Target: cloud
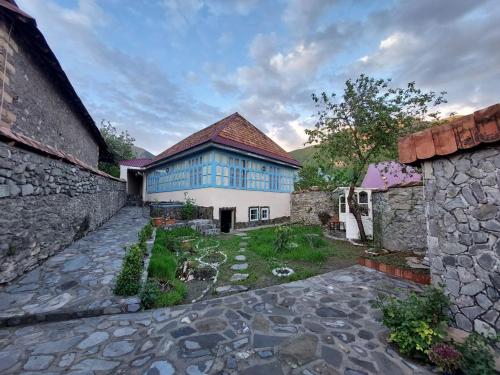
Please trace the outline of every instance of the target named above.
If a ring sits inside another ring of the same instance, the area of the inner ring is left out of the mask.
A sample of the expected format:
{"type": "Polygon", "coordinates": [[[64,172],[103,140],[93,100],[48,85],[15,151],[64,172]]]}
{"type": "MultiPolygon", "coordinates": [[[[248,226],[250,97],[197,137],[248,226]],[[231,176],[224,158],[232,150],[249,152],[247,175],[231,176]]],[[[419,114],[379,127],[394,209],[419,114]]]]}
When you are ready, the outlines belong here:
{"type": "Polygon", "coordinates": [[[199,128],[200,124],[207,124],[222,116],[222,112],[217,108],[192,98],[189,94],[170,80],[167,73],[156,63],[109,46],[102,42],[97,33],[102,17],[93,17],[97,14],[103,16],[103,10],[95,6],[81,6],[87,2],[82,0],[77,8],[71,9],[61,7],[52,2],[47,3],[40,0],[20,0],[20,6],[29,13],[36,16],[37,22],[57,56],[67,57],[61,63],[89,111],[97,123],[102,119],[110,120],[121,129],[127,129],[137,140],[136,144],[157,153],[188,135],[199,128]]]}
{"type": "Polygon", "coordinates": [[[314,31],[315,25],[322,15],[330,8],[334,6],[335,1],[331,0],[290,0],[283,14],[283,20],[294,33],[303,33],[309,30],[314,31]]]}

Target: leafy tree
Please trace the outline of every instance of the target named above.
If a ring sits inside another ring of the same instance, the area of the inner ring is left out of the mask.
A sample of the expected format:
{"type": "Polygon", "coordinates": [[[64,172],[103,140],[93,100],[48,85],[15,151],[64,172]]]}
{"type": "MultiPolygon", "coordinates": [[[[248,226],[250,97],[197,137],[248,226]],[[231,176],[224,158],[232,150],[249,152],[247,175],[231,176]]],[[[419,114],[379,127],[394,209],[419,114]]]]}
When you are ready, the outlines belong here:
{"type": "Polygon", "coordinates": [[[390,88],[391,80],[375,79],[362,74],[355,80],[350,79],[346,81],[343,95],[339,101],[335,94],[327,95],[324,91],[319,97],[313,93],[312,97],[318,108],[318,120],[313,129],[305,130],[309,138],[308,143],[317,143],[323,160],[327,160],[331,168],[342,166],[350,170],[349,183],[348,205],[357,222],[361,240],[366,242],[366,237],[360,211],[354,197],[354,190],[369,163],[395,158],[397,154],[397,140],[401,136],[417,130],[430,119],[438,120],[439,112],[430,110],[444,102],[443,93],[425,92],[415,87],[415,82],[408,83],[407,88],[390,88]]]}
{"type": "Polygon", "coordinates": [[[110,151],[112,154],[114,159],[114,163],[102,162],[99,163],[99,169],[113,176],[118,177],[120,173],[118,161],[134,158],[133,144],[135,139],[129,135],[128,131],[123,131],[119,132],[109,121],[102,120],[100,130],[101,134],[106,142],[110,151]]]}

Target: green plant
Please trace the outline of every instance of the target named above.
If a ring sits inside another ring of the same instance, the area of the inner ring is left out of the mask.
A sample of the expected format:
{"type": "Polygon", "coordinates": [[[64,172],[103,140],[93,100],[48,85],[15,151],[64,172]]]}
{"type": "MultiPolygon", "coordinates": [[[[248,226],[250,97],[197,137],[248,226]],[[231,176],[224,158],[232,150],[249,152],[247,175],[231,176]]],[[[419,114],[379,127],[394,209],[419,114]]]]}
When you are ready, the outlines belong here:
{"type": "Polygon", "coordinates": [[[174,279],[176,274],[177,265],[177,261],[174,255],[170,253],[165,253],[163,254],[159,254],[151,258],[148,269],[149,276],[163,281],[170,281],[174,279]]]}
{"type": "Polygon", "coordinates": [[[184,299],[187,295],[187,289],[186,285],[182,282],[178,280],[172,280],[170,283],[170,287],[171,287],[169,291],[160,295],[156,302],[155,307],[163,307],[175,305],[180,304],[184,299]]]}
{"type": "Polygon", "coordinates": [[[461,355],[460,367],[463,372],[468,375],[491,375],[495,374],[495,363],[492,351],[486,339],[482,336],[476,333],[471,333],[459,347],[461,355]]]}
{"type": "Polygon", "coordinates": [[[406,299],[398,299],[394,297],[380,297],[374,305],[382,309],[384,325],[390,329],[389,341],[396,343],[403,354],[414,356],[418,354],[427,354],[432,345],[441,342],[445,333],[447,318],[445,311],[449,304],[449,299],[440,288],[434,287],[429,287],[424,292],[419,295],[415,293],[410,293],[406,299]]]}
{"type": "Polygon", "coordinates": [[[194,218],[195,214],[196,207],[194,203],[195,203],[194,199],[190,198],[186,196],[186,198],[180,210],[181,218],[184,220],[190,220],[194,218]]]}
{"type": "Polygon", "coordinates": [[[140,279],[142,274],[143,264],[143,251],[139,245],[133,245],[128,250],[123,260],[122,268],[117,278],[114,291],[116,295],[125,296],[129,296],[137,294],[140,288],[140,279]]]}
{"type": "Polygon", "coordinates": [[[150,239],[153,233],[153,227],[151,223],[152,222],[148,222],[140,231],[138,235],[139,241],[141,243],[145,242],[149,239],[150,239]]]}
{"type": "Polygon", "coordinates": [[[278,253],[283,252],[289,249],[290,247],[293,232],[291,227],[286,225],[282,225],[277,227],[275,231],[275,237],[273,242],[273,246],[274,250],[278,253]]]}
{"type": "Polygon", "coordinates": [[[444,343],[440,343],[433,346],[430,350],[428,354],[430,360],[434,363],[445,373],[450,374],[454,373],[459,369],[460,363],[461,353],[452,345],[444,343]]]}
{"type": "Polygon", "coordinates": [[[141,301],[144,308],[149,309],[154,307],[161,294],[161,293],[157,280],[148,280],[142,287],[140,294],[141,301]]]}

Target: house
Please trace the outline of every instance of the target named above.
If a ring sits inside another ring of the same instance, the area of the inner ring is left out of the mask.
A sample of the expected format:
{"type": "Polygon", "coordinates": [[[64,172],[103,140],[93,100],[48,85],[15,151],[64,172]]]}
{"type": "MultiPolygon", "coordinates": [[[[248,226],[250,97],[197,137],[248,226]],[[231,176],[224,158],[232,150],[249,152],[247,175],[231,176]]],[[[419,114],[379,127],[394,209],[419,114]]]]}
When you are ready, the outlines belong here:
{"type": "Polygon", "coordinates": [[[279,222],[288,219],[290,215],[290,196],[300,164],[278,145],[238,113],[235,113],[195,133],[169,148],[154,158],[144,169],[147,181],[144,185],[143,196],[145,201],[183,201],[187,198],[193,199],[196,205],[214,208],[213,219],[219,223],[222,231],[227,232],[235,228],[279,222]]]}
{"type": "Polygon", "coordinates": [[[137,158],[133,159],[123,160],[119,162],[120,168],[120,179],[126,180],[126,189],[129,199],[136,200],[142,200],[143,179],[144,173],[144,168],[147,164],[151,163],[152,159],[146,158],[137,158]]]}
{"type": "Polygon", "coordinates": [[[500,333],[500,127],[500,104],[496,104],[441,125],[407,136],[399,141],[399,158],[401,162],[422,165],[423,173],[427,244],[433,284],[442,284],[452,303],[450,310],[452,321],[458,328],[494,336],[500,333]]]}
{"type": "Polygon", "coordinates": [[[35,19],[21,10],[13,0],[0,0],[0,115],[0,210],[2,217],[0,224],[0,284],[10,281],[44,261],[84,234],[100,225],[125,204],[125,185],[123,181],[112,177],[97,169],[98,161],[111,161],[112,157],[98,129],[36,24],[35,19]]]}

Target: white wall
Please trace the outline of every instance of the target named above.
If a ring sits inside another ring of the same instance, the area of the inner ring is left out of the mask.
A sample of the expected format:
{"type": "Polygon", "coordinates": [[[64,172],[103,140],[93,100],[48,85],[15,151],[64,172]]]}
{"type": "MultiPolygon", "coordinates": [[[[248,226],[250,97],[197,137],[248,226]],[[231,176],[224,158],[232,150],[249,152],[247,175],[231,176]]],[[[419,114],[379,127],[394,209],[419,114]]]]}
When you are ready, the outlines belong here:
{"type": "Polygon", "coordinates": [[[216,188],[205,188],[203,189],[197,189],[158,193],[144,193],[145,201],[184,201],[185,197],[184,193],[187,192],[189,198],[193,198],[196,204],[201,206],[214,207],[214,219],[219,219],[219,208],[224,207],[236,207],[236,222],[248,222],[248,208],[252,206],[270,206],[270,219],[286,216],[290,216],[290,206],[291,198],[290,193],[282,193],[216,188]]]}

